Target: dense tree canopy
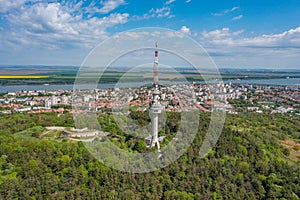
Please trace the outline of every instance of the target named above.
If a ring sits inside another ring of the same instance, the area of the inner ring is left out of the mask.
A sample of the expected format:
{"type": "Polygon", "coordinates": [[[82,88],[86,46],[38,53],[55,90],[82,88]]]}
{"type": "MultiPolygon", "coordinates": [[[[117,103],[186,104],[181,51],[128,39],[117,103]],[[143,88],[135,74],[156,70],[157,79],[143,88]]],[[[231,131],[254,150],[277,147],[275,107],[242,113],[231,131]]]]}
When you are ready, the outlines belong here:
{"type": "MultiPolygon", "coordinates": [[[[295,154],[295,150],[284,148],[280,142],[285,139],[292,139],[296,141],[300,139],[299,117],[284,115],[262,115],[256,114],[228,115],[223,132],[216,146],[202,160],[199,156],[199,150],[209,124],[209,114],[202,114],[196,139],[186,153],[175,162],[167,167],[151,173],[135,174],[121,172],[108,168],[92,157],[81,142],[71,142],[67,140],[44,139],[39,137],[44,126],[73,126],[72,116],[68,114],[61,115],[53,114],[32,115],[26,114],[1,115],[0,156],[0,199],[173,199],[300,199],[300,169],[299,154],[295,154]]],[[[109,116],[99,116],[99,122],[116,136],[115,143],[124,148],[139,152],[148,151],[143,141],[124,135],[109,116]]],[[[173,114],[177,116],[169,116],[165,135],[172,134],[177,128],[176,121],[170,119],[178,118],[178,114],[173,114]]],[[[140,113],[133,113],[140,124],[148,122],[149,118],[145,117],[140,113]]]]}

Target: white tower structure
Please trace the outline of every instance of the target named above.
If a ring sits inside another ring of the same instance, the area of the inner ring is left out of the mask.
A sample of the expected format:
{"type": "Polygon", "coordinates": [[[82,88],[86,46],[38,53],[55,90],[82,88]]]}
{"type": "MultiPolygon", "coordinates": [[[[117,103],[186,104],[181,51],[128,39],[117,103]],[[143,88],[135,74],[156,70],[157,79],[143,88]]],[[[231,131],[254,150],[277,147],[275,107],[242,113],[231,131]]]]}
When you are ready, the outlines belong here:
{"type": "Polygon", "coordinates": [[[156,42],[155,58],[154,63],[154,80],[153,87],[154,85],[153,92],[152,101],[150,107],[151,121],[152,125],[151,138],[150,146],[151,148],[155,147],[156,144],[159,152],[160,150],[160,146],[158,138],[158,116],[162,111],[165,108],[161,105],[159,96],[160,92],[158,86],[158,63],[159,65],[158,58],[158,43],[156,42]]]}

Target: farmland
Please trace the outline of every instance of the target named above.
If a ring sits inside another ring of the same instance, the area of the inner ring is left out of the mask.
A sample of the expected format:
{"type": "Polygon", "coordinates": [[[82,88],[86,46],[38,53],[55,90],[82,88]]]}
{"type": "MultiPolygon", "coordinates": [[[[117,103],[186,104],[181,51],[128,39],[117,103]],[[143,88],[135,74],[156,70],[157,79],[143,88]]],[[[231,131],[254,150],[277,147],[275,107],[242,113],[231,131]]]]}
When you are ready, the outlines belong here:
{"type": "MultiPolygon", "coordinates": [[[[88,69],[82,72],[79,67],[71,66],[49,66],[45,67],[41,66],[2,66],[0,69],[0,85],[30,85],[53,84],[72,84],[75,82],[78,72],[80,72],[80,83],[86,83],[90,81],[97,81],[100,83],[115,83],[119,81],[123,82],[146,81],[151,81],[153,76],[152,68],[146,69],[141,69],[133,71],[128,67],[117,67],[108,69],[102,73],[100,69],[88,69]]],[[[188,68],[177,68],[170,71],[171,70],[159,69],[159,79],[163,81],[179,81],[185,79],[189,81],[201,81],[209,79],[215,79],[221,76],[223,80],[230,79],[265,79],[288,78],[300,78],[300,70],[291,70],[287,71],[281,70],[252,70],[230,69],[220,69],[220,74],[209,71],[200,72],[194,69],[188,68]]]]}

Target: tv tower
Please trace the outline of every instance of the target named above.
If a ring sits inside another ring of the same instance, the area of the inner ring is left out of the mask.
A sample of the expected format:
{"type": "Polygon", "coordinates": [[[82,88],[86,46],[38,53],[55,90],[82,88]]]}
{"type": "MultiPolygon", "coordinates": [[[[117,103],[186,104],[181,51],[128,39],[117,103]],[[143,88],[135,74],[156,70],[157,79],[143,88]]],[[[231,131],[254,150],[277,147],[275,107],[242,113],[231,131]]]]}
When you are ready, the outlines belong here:
{"type": "Polygon", "coordinates": [[[155,147],[156,144],[159,152],[160,150],[160,146],[158,138],[158,116],[162,111],[165,108],[161,105],[159,96],[160,92],[158,86],[158,63],[159,65],[158,58],[158,44],[156,41],[156,46],[154,64],[154,81],[153,85],[154,87],[153,92],[152,101],[150,105],[151,122],[152,124],[151,139],[150,146],[151,148],[155,147]]]}

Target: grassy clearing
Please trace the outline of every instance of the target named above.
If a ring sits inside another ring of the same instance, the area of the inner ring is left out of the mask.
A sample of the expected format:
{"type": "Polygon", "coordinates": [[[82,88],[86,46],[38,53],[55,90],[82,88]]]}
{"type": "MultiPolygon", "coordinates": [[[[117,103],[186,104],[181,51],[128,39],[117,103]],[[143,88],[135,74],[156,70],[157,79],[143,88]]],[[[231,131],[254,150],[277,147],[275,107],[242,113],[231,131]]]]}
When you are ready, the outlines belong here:
{"type": "Polygon", "coordinates": [[[45,130],[45,128],[41,126],[36,126],[31,128],[30,128],[23,131],[21,131],[14,134],[17,136],[33,137],[34,137],[38,138],[45,130]]]}
{"type": "Polygon", "coordinates": [[[298,161],[300,160],[300,143],[294,141],[289,139],[285,139],[287,140],[283,140],[279,143],[283,146],[288,149],[289,149],[290,152],[288,157],[293,161],[297,162],[298,161]]]}
{"type": "Polygon", "coordinates": [[[60,135],[62,131],[58,130],[49,130],[51,131],[47,131],[45,135],[44,133],[42,137],[45,138],[58,138],[60,135]]]}

